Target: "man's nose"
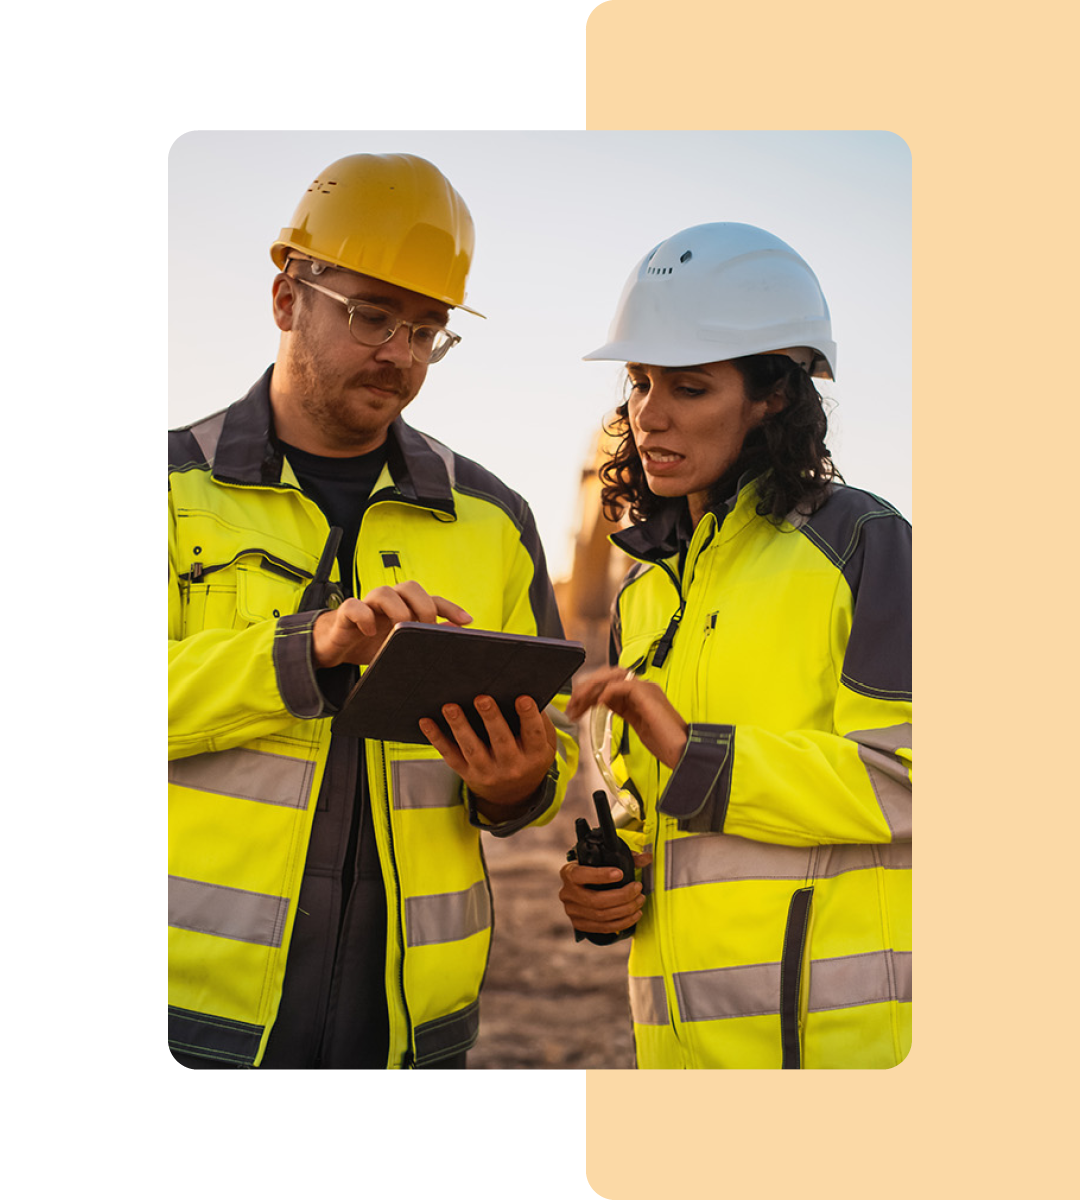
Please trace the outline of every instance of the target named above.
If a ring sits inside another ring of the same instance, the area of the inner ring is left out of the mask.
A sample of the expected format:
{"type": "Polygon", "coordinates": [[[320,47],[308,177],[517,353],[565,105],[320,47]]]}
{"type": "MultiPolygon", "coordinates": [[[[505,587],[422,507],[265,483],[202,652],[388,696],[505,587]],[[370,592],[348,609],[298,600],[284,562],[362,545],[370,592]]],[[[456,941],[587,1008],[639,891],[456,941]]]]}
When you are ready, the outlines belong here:
{"type": "Polygon", "coordinates": [[[402,323],[397,329],[392,337],[378,347],[375,356],[378,360],[391,363],[402,368],[410,366],[413,360],[410,342],[411,329],[402,323]]]}

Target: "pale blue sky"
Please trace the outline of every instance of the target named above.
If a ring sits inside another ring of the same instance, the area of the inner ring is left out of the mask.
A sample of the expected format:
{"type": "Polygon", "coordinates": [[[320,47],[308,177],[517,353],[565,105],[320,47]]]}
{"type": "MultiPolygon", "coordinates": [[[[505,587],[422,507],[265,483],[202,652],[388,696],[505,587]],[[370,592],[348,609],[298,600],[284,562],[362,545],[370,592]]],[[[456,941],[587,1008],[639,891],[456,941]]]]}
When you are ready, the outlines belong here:
{"type": "Polygon", "coordinates": [[[464,339],[430,374],[405,419],[490,468],[530,500],[554,576],[567,569],[581,464],[602,417],[619,399],[620,367],[579,361],[603,341],[624,279],[646,250],[681,228],[706,221],[731,220],[760,225],[789,242],[815,269],[830,305],[838,351],[837,382],[823,386],[835,402],[829,444],[848,483],[874,490],[911,517],[910,158],[905,142],[890,133],[858,132],[194,132],[179,138],[170,154],[170,425],[184,424],[238,399],[275,356],[278,339],[268,300],[274,269],[267,251],[312,178],[334,159],[353,152],[410,152],[429,158],[448,176],[474,213],[478,243],[466,300],[488,319],[457,313],[450,324],[464,339]]]}

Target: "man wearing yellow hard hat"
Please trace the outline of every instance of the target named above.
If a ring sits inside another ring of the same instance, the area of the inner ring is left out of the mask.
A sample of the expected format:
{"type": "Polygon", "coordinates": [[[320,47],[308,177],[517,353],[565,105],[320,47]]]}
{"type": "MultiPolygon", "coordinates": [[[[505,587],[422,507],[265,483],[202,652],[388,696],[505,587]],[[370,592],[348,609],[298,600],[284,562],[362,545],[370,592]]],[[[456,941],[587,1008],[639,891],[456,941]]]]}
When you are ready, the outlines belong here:
{"type": "Polygon", "coordinates": [[[567,693],[542,711],[528,698],[519,699],[520,733],[510,733],[496,706],[476,701],[491,744],[477,740],[460,708],[444,713],[457,744],[433,731],[426,746],[331,735],[330,719],[395,622],[440,622],[551,637],[563,636],[540,541],[528,505],[490,473],[400,419],[434,365],[461,339],[447,327],[452,310],[463,310],[474,239],[472,219],[462,198],[434,165],[413,155],[359,155],[335,161],[312,183],[274,245],[273,317],[281,333],[277,361],[236,404],[170,435],[170,710],[169,1039],[174,1058],[189,1067],[336,1068],[462,1067],[478,1029],[478,998],[491,939],[491,899],[480,846],[481,828],[501,837],[555,815],[577,761],[577,749],[563,716],[567,693]]]}

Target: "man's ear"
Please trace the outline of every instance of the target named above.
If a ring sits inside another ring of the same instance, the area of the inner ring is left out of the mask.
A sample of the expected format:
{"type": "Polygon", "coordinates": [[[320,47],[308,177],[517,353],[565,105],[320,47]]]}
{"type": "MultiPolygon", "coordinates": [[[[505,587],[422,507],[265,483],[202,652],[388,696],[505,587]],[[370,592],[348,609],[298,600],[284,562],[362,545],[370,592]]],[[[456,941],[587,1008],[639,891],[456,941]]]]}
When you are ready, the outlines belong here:
{"type": "Polygon", "coordinates": [[[281,332],[290,332],[294,327],[298,291],[294,279],[283,273],[279,273],[274,279],[272,287],[272,300],[274,321],[281,332]]]}

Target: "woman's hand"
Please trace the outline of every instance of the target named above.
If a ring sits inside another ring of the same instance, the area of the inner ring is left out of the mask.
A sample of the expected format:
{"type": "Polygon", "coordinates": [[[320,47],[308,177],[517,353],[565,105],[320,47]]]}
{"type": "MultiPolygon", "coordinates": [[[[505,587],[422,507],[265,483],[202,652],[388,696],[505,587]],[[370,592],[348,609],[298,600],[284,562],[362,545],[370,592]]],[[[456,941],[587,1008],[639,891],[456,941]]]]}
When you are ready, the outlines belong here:
{"type": "Polygon", "coordinates": [[[620,667],[600,669],[575,687],[567,711],[568,718],[575,721],[596,704],[603,704],[632,727],[646,748],[668,767],[674,769],[681,759],[688,738],[688,726],[657,684],[641,679],[620,667]]]}
{"type": "MultiPolygon", "coordinates": [[[[576,863],[568,863],[559,871],[562,882],[559,898],[573,927],[584,933],[619,933],[640,921],[645,902],[641,883],[635,881],[617,889],[599,891],[590,889],[587,885],[605,884],[621,878],[622,872],[617,868],[583,866],[576,863]]],[[[647,852],[633,855],[635,868],[643,867],[652,862],[652,854],[647,852]]]]}

